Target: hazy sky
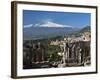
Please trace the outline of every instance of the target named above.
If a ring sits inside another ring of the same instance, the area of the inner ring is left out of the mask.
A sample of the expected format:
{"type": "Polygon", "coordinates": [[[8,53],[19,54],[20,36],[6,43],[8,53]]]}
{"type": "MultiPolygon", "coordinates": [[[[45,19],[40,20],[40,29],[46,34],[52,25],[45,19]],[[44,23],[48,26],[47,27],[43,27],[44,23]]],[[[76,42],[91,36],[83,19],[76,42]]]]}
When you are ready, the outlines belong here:
{"type": "Polygon", "coordinates": [[[44,24],[48,23],[49,26],[49,22],[51,24],[55,24],[67,26],[78,27],[82,27],[92,24],[90,22],[91,18],[91,14],[89,13],[82,13],[68,12],[58,12],[44,11],[39,11],[27,10],[23,10],[23,25],[24,27],[28,27],[33,26],[37,24],[44,23],[44,24]]]}

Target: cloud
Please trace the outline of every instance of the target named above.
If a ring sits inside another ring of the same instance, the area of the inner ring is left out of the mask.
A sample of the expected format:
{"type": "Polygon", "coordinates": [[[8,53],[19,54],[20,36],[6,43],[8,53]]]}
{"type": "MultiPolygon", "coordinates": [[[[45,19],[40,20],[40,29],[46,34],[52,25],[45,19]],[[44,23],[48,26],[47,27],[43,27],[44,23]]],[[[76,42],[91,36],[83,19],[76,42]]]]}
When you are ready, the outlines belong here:
{"type": "Polygon", "coordinates": [[[24,25],[24,28],[28,28],[33,26],[33,24],[28,24],[30,25],[24,25]]]}

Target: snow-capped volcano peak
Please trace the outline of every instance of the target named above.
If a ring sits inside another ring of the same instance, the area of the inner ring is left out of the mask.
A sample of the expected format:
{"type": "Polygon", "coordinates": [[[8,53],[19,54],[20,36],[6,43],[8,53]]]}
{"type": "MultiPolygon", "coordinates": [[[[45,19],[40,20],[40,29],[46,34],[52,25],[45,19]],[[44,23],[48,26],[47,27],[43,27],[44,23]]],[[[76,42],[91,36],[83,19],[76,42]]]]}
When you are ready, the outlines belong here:
{"type": "Polygon", "coordinates": [[[57,28],[64,28],[65,27],[72,28],[72,26],[68,25],[59,24],[51,21],[44,21],[46,22],[42,22],[34,24],[24,25],[24,28],[35,27],[51,27],[54,28],[52,27],[57,28]]]}
{"type": "Polygon", "coordinates": [[[60,24],[49,21],[47,21],[47,22],[35,24],[35,27],[62,27],[60,28],[66,27],[70,27],[72,26],[64,25],[60,24]]]}
{"type": "Polygon", "coordinates": [[[45,23],[40,25],[42,27],[65,27],[65,25],[58,24],[53,22],[49,22],[49,21],[45,23]]]}

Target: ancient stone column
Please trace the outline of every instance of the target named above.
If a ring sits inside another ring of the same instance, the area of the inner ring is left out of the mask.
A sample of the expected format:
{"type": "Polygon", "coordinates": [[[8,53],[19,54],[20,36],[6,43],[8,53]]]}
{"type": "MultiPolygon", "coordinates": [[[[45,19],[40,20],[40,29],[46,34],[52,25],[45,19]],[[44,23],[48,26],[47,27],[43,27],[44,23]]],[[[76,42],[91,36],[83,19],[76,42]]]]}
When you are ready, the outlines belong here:
{"type": "Polygon", "coordinates": [[[67,59],[66,55],[67,57],[66,50],[66,43],[65,42],[63,43],[64,47],[64,52],[63,59],[63,63],[66,64],[66,57],[67,59]]]}

